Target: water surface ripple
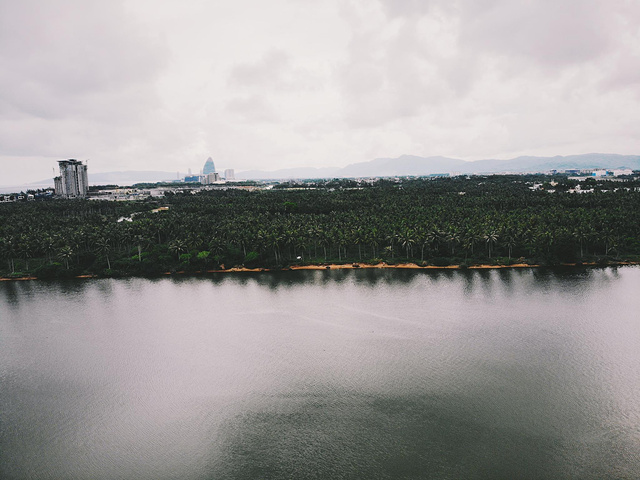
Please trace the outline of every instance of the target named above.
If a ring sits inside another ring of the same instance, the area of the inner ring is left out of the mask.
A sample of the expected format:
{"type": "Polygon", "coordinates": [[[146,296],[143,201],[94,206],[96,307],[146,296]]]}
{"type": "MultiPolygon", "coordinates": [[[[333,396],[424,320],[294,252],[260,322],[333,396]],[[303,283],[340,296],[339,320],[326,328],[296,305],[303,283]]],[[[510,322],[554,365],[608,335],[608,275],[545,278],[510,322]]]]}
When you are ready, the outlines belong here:
{"type": "Polygon", "coordinates": [[[57,282],[0,282],[0,477],[4,479],[499,479],[640,479],[640,267],[582,270],[512,270],[459,272],[356,270],[219,275],[203,278],[124,279],[57,282]]]}

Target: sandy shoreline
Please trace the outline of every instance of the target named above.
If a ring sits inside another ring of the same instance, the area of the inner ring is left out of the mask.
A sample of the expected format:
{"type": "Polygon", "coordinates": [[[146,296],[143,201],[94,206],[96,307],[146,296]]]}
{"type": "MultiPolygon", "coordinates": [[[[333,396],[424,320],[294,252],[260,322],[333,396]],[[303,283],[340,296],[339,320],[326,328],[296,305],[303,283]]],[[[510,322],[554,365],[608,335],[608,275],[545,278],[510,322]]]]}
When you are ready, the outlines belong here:
{"type": "MultiPolygon", "coordinates": [[[[428,270],[464,270],[487,269],[536,268],[543,267],[543,265],[535,264],[520,263],[508,265],[502,265],[480,264],[463,267],[459,265],[439,266],[430,265],[422,266],[412,263],[387,264],[387,263],[370,264],[362,263],[349,263],[347,264],[298,265],[293,265],[289,267],[281,269],[255,268],[236,267],[225,269],[208,270],[204,273],[248,272],[288,271],[301,270],[329,270],[352,269],[405,269],[428,270]]],[[[633,262],[625,261],[602,265],[594,262],[577,264],[578,263],[565,263],[557,265],[545,266],[550,268],[559,267],[574,267],[578,266],[583,267],[610,266],[636,265],[640,262],[633,262]]],[[[186,272],[175,272],[181,274],[186,272]]],[[[168,271],[166,274],[171,275],[168,271]]]]}
{"type": "MultiPolygon", "coordinates": [[[[387,264],[385,263],[371,264],[363,263],[350,263],[346,264],[333,264],[311,265],[294,265],[281,269],[256,268],[234,267],[227,269],[222,269],[208,270],[204,273],[248,272],[292,271],[299,270],[331,270],[352,269],[356,270],[363,269],[406,269],[429,270],[431,269],[440,270],[463,269],[460,265],[438,266],[429,265],[422,266],[412,263],[387,264]]],[[[465,267],[469,269],[488,269],[511,268],[530,268],[539,267],[539,265],[521,264],[514,264],[510,265],[477,265],[465,267]]],[[[186,272],[176,272],[176,274],[183,274],[186,272]]],[[[168,271],[165,275],[172,275],[168,271]]],[[[194,272],[198,274],[203,272],[194,272]]]]}
{"type": "MultiPolygon", "coordinates": [[[[321,265],[293,266],[289,268],[292,270],[313,270],[336,269],[365,269],[369,268],[382,269],[390,268],[391,269],[418,269],[423,270],[436,269],[440,270],[447,269],[462,269],[462,267],[458,265],[440,266],[434,266],[432,265],[422,266],[412,263],[388,264],[384,263],[374,264],[354,263],[356,264],[339,264],[321,265]]],[[[510,265],[476,265],[467,267],[465,268],[472,269],[497,268],[518,268],[537,267],[540,265],[518,264],[514,264],[510,265]]]]}
{"type": "MultiPolygon", "coordinates": [[[[294,265],[280,269],[237,267],[190,272],[183,271],[171,272],[165,272],[161,275],[167,276],[182,275],[198,275],[210,273],[221,273],[244,272],[248,273],[267,272],[279,272],[301,270],[334,270],[351,269],[355,270],[366,269],[402,269],[425,270],[473,270],[525,268],[539,268],[543,265],[522,263],[507,265],[499,265],[481,264],[462,267],[460,265],[438,266],[429,265],[423,266],[412,263],[389,264],[385,263],[371,264],[363,263],[335,264],[309,265],[294,265]]],[[[565,263],[557,265],[545,266],[549,268],[562,267],[585,267],[639,265],[640,262],[624,261],[602,265],[594,262],[577,264],[575,263],[565,263]]],[[[38,280],[38,277],[29,276],[13,278],[0,277],[0,281],[15,281],[38,280]]],[[[83,279],[96,278],[103,278],[96,275],[79,275],[71,278],[79,278],[83,279]]]]}

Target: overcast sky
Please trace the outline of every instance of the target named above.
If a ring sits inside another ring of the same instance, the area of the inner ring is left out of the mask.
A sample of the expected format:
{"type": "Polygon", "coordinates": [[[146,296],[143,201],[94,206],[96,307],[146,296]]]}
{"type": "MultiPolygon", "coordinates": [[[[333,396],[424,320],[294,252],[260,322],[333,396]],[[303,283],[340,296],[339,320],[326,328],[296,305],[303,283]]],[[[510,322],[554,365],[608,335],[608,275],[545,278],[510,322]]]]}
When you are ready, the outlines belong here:
{"type": "Polygon", "coordinates": [[[339,166],[380,157],[445,155],[466,159],[601,152],[640,154],[640,1],[632,0],[237,0],[233,2],[213,0],[0,0],[0,184],[17,184],[50,177],[58,159],[89,159],[89,173],[124,170],[199,171],[209,155],[219,168],[270,169],[300,166],[339,166]]]}

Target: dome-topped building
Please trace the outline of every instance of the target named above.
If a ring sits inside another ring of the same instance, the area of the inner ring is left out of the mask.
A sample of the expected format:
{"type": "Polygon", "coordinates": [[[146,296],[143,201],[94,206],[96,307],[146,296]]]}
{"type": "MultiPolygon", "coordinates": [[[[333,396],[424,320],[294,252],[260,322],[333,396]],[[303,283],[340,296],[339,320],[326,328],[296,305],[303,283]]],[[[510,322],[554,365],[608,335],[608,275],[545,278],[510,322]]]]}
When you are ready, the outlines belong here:
{"type": "Polygon", "coordinates": [[[205,175],[212,173],[215,173],[215,166],[213,161],[211,157],[209,157],[206,161],[204,165],[202,173],[205,175]]]}

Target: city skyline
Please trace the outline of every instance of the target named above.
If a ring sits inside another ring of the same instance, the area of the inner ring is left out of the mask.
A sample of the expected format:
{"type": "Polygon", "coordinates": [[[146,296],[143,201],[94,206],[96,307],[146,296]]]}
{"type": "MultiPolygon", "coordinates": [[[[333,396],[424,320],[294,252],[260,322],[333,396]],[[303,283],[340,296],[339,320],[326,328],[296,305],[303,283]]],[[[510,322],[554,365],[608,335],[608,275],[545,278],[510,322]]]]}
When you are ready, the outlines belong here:
{"type": "MultiPolygon", "coordinates": [[[[240,171],[237,178],[235,168],[216,168],[211,156],[202,164],[202,168],[188,168],[187,172],[150,170],[142,171],[131,170],[104,172],[91,172],[91,177],[87,177],[88,161],[83,162],[73,159],[55,161],[61,167],[69,164],[82,166],[83,185],[105,185],[110,184],[131,185],[137,183],[171,182],[178,181],[213,183],[223,180],[247,180],[335,178],[363,178],[408,176],[514,174],[545,173],[565,173],[569,174],[599,172],[614,176],[628,174],[640,170],[640,155],[598,154],[599,153],[548,157],[540,156],[523,156],[504,160],[492,159],[484,159],[469,161],[448,157],[421,157],[405,155],[395,158],[382,158],[350,164],[344,167],[324,168],[296,168],[269,170],[258,170],[240,171]]],[[[61,168],[59,177],[54,169],[52,177],[26,182],[22,185],[0,185],[0,192],[10,192],[29,189],[48,188],[55,185],[56,192],[64,191],[60,179],[65,176],[61,168]]]]}
{"type": "Polygon", "coordinates": [[[106,2],[64,0],[52,2],[0,2],[0,63],[6,73],[0,80],[0,185],[20,184],[45,178],[60,158],[90,159],[91,172],[134,170],[186,171],[198,168],[209,155],[221,167],[243,170],[303,167],[339,167],[380,157],[444,155],[465,160],[514,158],[520,155],[562,155],[594,152],[640,154],[640,118],[640,32],[636,29],[640,5],[629,2],[580,1],[474,2],[468,0],[416,2],[408,0],[297,2],[279,0],[266,4],[250,0],[223,6],[190,0],[178,6],[142,0],[106,2]]]}

